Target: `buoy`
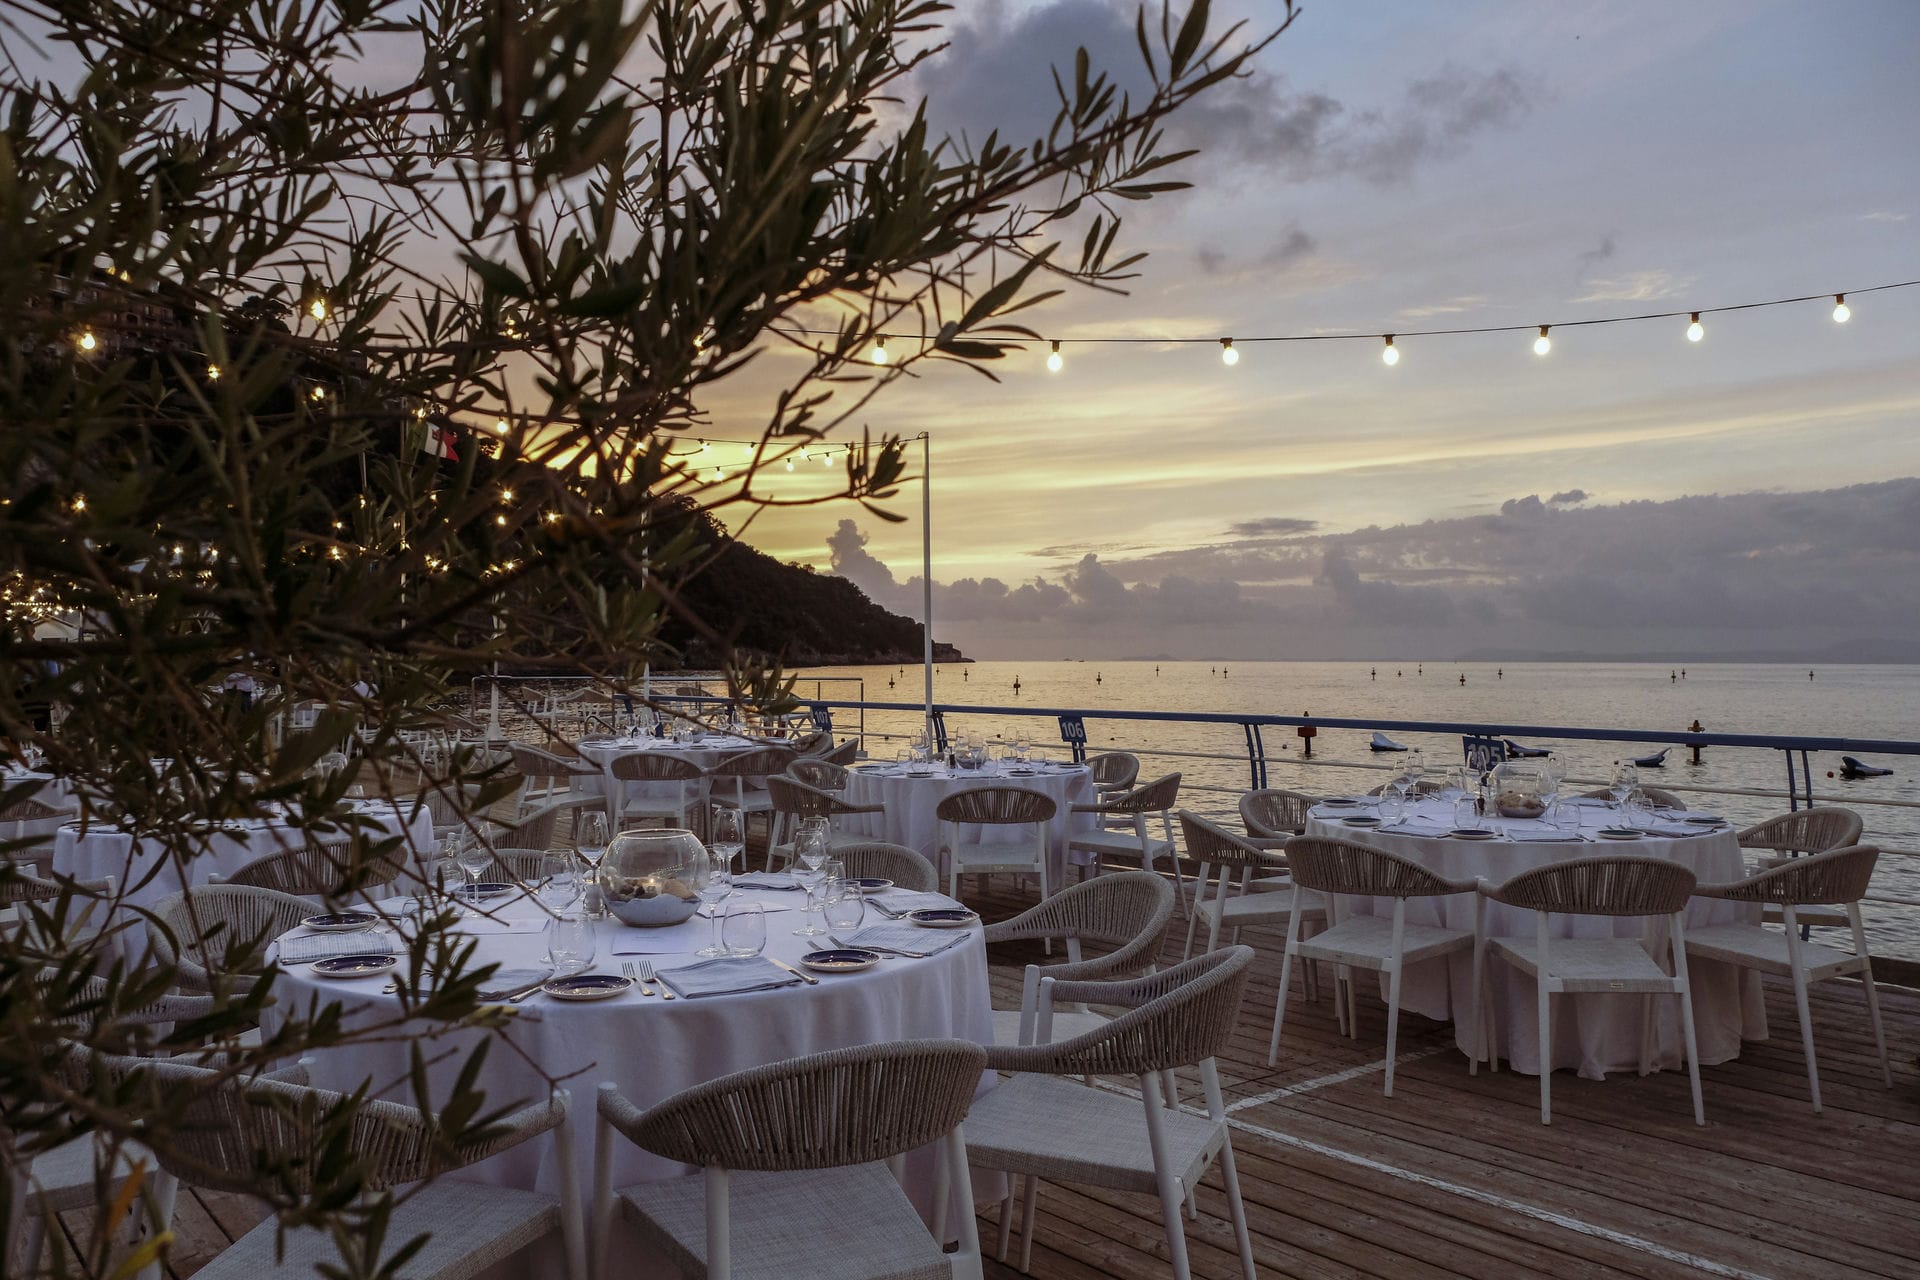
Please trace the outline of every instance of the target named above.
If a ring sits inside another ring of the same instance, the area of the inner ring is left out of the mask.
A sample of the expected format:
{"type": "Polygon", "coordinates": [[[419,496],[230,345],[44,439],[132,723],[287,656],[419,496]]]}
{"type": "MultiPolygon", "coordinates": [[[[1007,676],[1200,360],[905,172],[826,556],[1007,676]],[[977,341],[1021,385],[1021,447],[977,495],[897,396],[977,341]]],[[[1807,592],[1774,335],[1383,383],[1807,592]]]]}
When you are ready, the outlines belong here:
{"type": "Polygon", "coordinates": [[[1370,680],[1377,680],[1377,668],[1372,668],[1370,671],[1370,680]]]}
{"type": "Polygon", "coordinates": [[[1459,678],[1459,684],[1463,686],[1467,683],[1465,673],[1462,673],[1459,678]]]}
{"type": "MultiPolygon", "coordinates": [[[[1691,763],[1697,766],[1702,763],[1701,758],[1702,747],[1696,744],[1690,747],[1691,755],[1691,763]]],[[[1688,732],[1697,734],[1703,732],[1700,722],[1696,719],[1690,725],[1688,732]]]]}

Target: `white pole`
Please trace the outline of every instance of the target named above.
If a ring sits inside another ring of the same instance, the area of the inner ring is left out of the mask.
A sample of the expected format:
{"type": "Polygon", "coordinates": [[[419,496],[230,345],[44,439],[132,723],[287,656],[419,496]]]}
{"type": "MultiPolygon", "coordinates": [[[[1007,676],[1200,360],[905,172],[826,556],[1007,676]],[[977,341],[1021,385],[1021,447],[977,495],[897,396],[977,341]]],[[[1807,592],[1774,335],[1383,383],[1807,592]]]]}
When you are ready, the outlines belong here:
{"type": "Polygon", "coordinates": [[[925,734],[929,752],[934,749],[933,714],[933,629],[931,561],[930,434],[923,432],[920,437],[923,447],[923,616],[924,622],[923,645],[925,734]]]}

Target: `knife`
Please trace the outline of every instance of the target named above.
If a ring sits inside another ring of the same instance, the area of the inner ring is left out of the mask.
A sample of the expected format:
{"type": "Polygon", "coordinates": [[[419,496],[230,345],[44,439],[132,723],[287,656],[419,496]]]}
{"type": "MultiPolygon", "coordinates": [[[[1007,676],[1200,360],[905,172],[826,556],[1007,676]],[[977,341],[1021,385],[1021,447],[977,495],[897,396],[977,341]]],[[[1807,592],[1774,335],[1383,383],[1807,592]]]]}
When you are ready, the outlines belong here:
{"type": "Polygon", "coordinates": [[[819,979],[803,972],[784,962],[772,957],[766,957],[775,965],[801,979],[808,985],[819,985],[819,979]]]}

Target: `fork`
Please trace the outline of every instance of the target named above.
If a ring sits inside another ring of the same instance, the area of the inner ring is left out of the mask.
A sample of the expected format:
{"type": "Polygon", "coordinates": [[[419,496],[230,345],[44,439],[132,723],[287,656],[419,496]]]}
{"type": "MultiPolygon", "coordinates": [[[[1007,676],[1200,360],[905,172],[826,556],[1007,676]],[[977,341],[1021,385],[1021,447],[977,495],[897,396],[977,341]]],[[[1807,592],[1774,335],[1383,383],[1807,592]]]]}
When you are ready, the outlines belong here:
{"type": "MultiPolygon", "coordinates": [[[[639,971],[638,980],[643,983],[656,981],[654,965],[651,960],[643,960],[636,963],[639,971]]],[[[672,991],[663,980],[659,981],[660,993],[666,1000],[670,1001],[676,998],[672,991]]]]}
{"type": "Polygon", "coordinates": [[[623,962],[621,968],[623,976],[634,981],[641,995],[647,997],[654,996],[654,991],[641,978],[632,962],[623,962]]]}

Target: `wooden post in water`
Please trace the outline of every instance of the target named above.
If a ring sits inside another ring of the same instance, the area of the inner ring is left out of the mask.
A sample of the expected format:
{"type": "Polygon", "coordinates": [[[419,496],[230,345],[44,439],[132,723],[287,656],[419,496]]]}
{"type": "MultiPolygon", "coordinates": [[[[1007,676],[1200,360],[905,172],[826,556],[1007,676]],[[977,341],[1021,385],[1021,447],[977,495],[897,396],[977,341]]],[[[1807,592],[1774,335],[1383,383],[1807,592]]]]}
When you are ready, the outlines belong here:
{"type": "MultiPolygon", "coordinates": [[[[1697,765],[1702,763],[1701,758],[1702,746],[1695,744],[1690,747],[1692,764],[1697,765]]],[[[1697,734],[1703,732],[1700,722],[1696,719],[1690,725],[1689,732],[1697,734]]]]}

